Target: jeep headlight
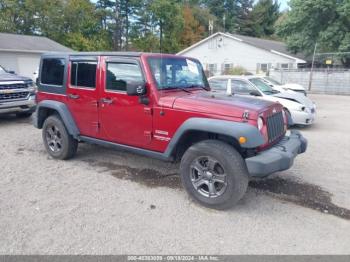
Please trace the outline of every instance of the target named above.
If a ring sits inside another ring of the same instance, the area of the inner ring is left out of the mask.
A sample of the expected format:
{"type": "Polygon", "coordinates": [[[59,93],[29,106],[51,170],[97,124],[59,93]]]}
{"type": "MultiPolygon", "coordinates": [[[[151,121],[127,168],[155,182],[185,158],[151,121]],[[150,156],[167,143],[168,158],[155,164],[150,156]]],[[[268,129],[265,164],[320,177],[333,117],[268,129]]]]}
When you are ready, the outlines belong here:
{"type": "Polygon", "coordinates": [[[259,117],[257,122],[259,131],[261,131],[264,125],[264,122],[262,117],[259,117]]]}

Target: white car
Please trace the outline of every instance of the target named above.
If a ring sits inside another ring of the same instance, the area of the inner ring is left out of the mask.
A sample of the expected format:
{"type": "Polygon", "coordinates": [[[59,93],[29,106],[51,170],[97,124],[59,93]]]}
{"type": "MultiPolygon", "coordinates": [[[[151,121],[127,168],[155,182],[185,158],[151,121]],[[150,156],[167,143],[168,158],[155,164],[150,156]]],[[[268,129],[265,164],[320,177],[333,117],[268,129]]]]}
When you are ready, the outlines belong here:
{"type": "Polygon", "coordinates": [[[316,120],[316,106],[310,99],[302,94],[296,92],[290,91],[281,92],[273,89],[270,85],[266,84],[261,78],[254,76],[236,76],[229,75],[225,76],[216,76],[209,78],[209,82],[211,89],[215,92],[224,92],[230,95],[235,95],[254,96],[258,98],[275,102],[280,102],[290,115],[294,124],[301,125],[310,125],[316,120]]]}
{"type": "Polygon", "coordinates": [[[298,84],[289,83],[285,84],[283,84],[272,78],[268,76],[265,76],[260,78],[274,89],[278,90],[278,91],[282,92],[286,90],[291,90],[300,93],[304,94],[306,97],[307,93],[305,89],[302,85],[298,84]]]}

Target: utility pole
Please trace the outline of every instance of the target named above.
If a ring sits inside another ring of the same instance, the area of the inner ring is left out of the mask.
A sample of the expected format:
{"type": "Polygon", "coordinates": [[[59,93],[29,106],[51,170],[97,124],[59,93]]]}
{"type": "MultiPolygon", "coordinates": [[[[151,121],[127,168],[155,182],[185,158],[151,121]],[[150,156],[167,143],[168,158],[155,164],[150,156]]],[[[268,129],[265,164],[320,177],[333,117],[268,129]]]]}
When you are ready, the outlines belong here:
{"type": "Polygon", "coordinates": [[[310,92],[312,85],[312,81],[313,73],[315,58],[317,47],[317,41],[315,44],[313,56],[311,68],[310,73],[309,84],[308,89],[310,92]]]}
{"type": "Polygon", "coordinates": [[[209,20],[209,26],[208,27],[209,31],[209,35],[212,35],[213,33],[214,25],[214,21],[213,20],[209,20]]]}
{"type": "Polygon", "coordinates": [[[226,33],[226,16],[224,13],[223,17],[223,21],[224,33],[226,33]]]}

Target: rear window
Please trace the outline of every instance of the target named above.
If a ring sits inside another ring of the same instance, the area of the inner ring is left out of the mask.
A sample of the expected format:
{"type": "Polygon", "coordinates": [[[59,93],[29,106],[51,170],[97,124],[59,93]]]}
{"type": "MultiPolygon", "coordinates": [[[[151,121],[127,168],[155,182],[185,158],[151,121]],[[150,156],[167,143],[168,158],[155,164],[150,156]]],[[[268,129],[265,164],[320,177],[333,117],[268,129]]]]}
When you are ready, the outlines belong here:
{"type": "Polygon", "coordinates": [[[210,87],[214,90],[218,90],[225,91],[227,90],[227,81],[229,80],[225,79],[213,79],[209,80],[210,87]]]}
{"type": "Polygon", "coordinates": [[[48,59],[43,59],[42,65],[41,78],[41,83],[44,84],[49,85],[62,86],[64,81],[64,79],[65,59],[57,58],[46,58],[48,59]]]}
{"type": "Polygon", "coordinates": [[[95,88],[96,84],[96,76],[97,62],[80,61],[78,62],[72,62],[71,71],[71,85],[79,87],[91,88],[95,88]]]}

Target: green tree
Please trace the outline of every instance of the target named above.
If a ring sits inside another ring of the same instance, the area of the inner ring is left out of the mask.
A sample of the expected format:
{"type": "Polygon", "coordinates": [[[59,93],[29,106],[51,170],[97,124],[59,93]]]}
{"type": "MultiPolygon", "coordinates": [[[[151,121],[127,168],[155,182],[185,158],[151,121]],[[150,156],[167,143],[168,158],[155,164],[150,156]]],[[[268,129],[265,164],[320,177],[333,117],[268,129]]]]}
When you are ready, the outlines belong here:
{"type": "Polygon", "coordinates": [[[159,29],[160,49],[161,52],[165,52],[174,53],[180,50],[180,45],[177,40],[179,39],[184,25],[184,21],[181,10],[181,6],[177,3],[171,1],[165,0],[153,0],[150,6],[150,10],[152,14],[155,25],[159,29]]]}
{"type": "Polygon", "coordinates": [[[78,51],[89,50],[95,50],[108,49],[108,40],[100,25],[95,7],[89,0],[52,0],[48,1],[44,0],[0,0],[0,31],[24,34],[30,34],[46,36],[62,44],[72,48],[78,51]]]}
{"type": "MultiPolygon", "coordinates": [[[[291,0],[290,5],[291,8],[284,19],[278,24],[278,34],[282,37],[286,39],[289,49],[294,52],[305,52],[308,56],[312,54],[316,41],[318,44],[318,52],[350,52],[350,4],[349,0],[291,0]]],[[[350,67],[350,57],[340,57],[345,66],[350,67]]]]}
{"type": "Polygon", "coordinates": [[[17,0],[0,0],[0,32],[18,33],[29,34],[33,31],[35,8],[35,1],[17,0]]]}
{"type": "Polygon", "coordinates": [[[250,16],[251,36],[264,37],[273,35],[275,32],[275,24],[278,19],[280,15],[278,2],[274,0],[259,0],[254,6],[250,16]]]}
{"type": "Polygon", "coordinates": [[[240,8],[240,0],[202,0],[200,4],[207,6],[210,11],[210,13],[214,15],[217,19],[216,30],[221,30],[233,33],[239,31],[238,20],[238,15],[240,8]]]}
{"type": "Polygon", "coordinates": [[[251,12],[252,14],[253,4],[254,0],[240,0],[240,7],[238,11],[237,18],[238,27],[238,31],[237,33],[244,35],[255,35],[254,30],[253,22],[251,12]]]}

